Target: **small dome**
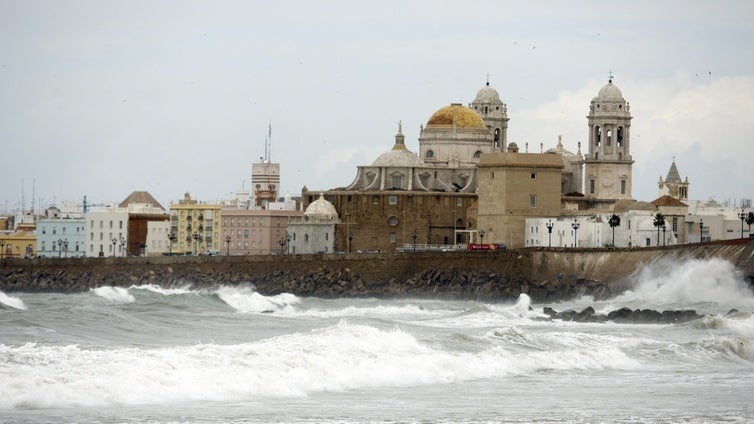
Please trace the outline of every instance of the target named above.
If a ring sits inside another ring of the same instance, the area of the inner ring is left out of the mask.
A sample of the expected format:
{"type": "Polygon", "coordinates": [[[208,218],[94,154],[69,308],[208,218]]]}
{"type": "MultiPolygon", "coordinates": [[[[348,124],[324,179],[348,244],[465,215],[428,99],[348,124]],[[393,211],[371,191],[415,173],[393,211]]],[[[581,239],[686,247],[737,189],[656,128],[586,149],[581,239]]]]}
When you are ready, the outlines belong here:
{"type": "Polygon", "coordinates": [[[510,153],[518,153],[519,151],[519,149],[516,143],[514,142],[512,142],[508,144],[507,151],[510,153]]]}
{"type": "Polygon", "coordinates": [[[597,97],[598,99],[613,100],[623,100],[622,93],[619,88],[612,83],[612,80],[609,80],[608,84],[601,88],[599,92],[597,97]]]}
{"type": "Polygon", "coordinates": [[[320,192],[320,197],[309,205],[303,215],[310,217],[323,218],[336,218],[338,215],[336,210],[334,206],[328,201],[324,197],[324,193],[320,192]]]}
{"type": "Polygon", "coordinates": [[[489,81],[483,88],[479,90],[473,103],[501,103],[500,97],[497,91],[489,85],[489,81]]]}
{"type": "Polygon", "coordinates": [[[558,145],[554,148],[549,149],[544,153],[554,154],[558,154],[566,161],[570,162],[574,162],[578,160],[578,156],[575,154],[565,149],[562,143],[562,138],[560,135],[558,138],[558,145]]]}
{"type": "Polygon", "coordinates": [[[474,110],[457,103],[449,105],[440,109],[432,115],[427,123],[427,128],[434,126],[450,126],[454,124],[458,128],[486,129],[484,122],[474,110]]]}
{"type": "Polygon", "coordinates": [[[416,154],[404,148],[396,148],[397,144],[392,150],[382,154],[372,163],[372,166],[387,167],[417,167],[424,166],[424,164],[416,154]]]}

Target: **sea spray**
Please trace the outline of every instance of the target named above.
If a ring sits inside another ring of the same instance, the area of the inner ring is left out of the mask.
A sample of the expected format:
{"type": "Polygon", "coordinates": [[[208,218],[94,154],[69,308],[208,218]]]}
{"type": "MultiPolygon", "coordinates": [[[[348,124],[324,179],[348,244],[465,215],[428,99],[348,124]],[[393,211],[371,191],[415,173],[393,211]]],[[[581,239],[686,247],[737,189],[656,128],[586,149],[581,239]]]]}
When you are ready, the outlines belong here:
{"type": "Polygon", "coordinates": [[[12,297],[8,295],[1,291],[0,292],[0,304],[14,309],[21,310],[26,310],[27,308],[22,300],[16,297],[12,297]]]}
{"type": "Polygon", "coordinates": [[[121,287],[104,286],[99,288],[89,289],[96,295],[115,303],[123,303],[123,304],[135,302],[135,298],[128,291],[128,289],[121,287]]]}

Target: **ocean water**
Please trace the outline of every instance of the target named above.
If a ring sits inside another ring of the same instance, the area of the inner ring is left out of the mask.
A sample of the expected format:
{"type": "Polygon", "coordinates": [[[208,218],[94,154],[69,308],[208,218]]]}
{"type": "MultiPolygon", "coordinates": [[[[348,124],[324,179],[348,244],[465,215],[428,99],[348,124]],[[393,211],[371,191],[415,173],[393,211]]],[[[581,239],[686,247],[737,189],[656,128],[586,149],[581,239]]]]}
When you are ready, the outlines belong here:
{"type": "Polygon", "coordinates": [[[0,293],[0,422],[17,423],[75,422],[259,423],[403,423],[530,422],[563,423],[741,423],[754,422],[754,296],[730,264],[716,260],[656,263],[636,274],[631,292],[601,302],[587,297],[561,303],[533,304],[524,294],[514,304],[418,299],[317,299],[290,295],[262,296],[250,286],[226,286],[211,290],[152,286],[104,287],[76,294],[0,293]],[[544,320],[544,305],[560,311],[591,306],[603,314],[618,308],[693,309],[706,317],[679,325],[560,322],[544,320]]]}

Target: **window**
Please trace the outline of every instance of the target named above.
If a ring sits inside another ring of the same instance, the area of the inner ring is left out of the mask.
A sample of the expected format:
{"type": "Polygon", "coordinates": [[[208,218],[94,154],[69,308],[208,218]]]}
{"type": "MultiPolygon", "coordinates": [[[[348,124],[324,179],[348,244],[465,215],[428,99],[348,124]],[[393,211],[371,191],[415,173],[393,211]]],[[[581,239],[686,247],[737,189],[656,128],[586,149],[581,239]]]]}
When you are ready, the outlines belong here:
{"type": "Polygon", "coordinates": [[[626,194],[626,180],[621,180],[621,194],[626,194]]]}
{"type": "Polygon", "coordinates": [[[537,173],[533,172],[531,174],[531,179],[536,179],[536,174],[537,173]]]}
{"type": "Polygon", "coordinates": [[[459,197],[456,200],[456,206],[463,206],[463,198],[459,197]]]}
{"type": "Polygon", "coordinates": [[[389,198],[389,204],[392,205],[396,205],[397,203],[397,196],[395,195],[390,195],[389,198]]]}
{"type": "Polygon", "coordinates": [[[481,157],[482,152],[480,151],[476,151],[473,156],[473,158],[477,159],[481,157]]]}
{"type": "Polygon", "coordinates": [[[530,195],[530,207],[534,208],[535,206],[536,208],[536,196],[534,195],[530,195]]]}
{"type": "Polygon", "coordinates": [[[388,221],[389,225],[394,226],[396,226],[398,223],[398,218],[394,216],[391,216],[388,221]]]}
{"type": "Polygon", "coordinates": [[[396,234],[393,232],[391,232],[389,237],[390,243],[395,243],[396,241],[396,234]]]}
{"type": "Polygon", "coordinates": [[[435,158],[434,157],[434,152],[432,150],[428,150],[425,155],[426,158],[429,159],[435,158]]]}
{"type": "Polygon", "coordinates": [[[595,194],[595,181],[594,179],[590,179],[589,182],[590,186],[589,184],[590,190],[590,194],[595,194]]]}
{"type": "Polygon", "coordinates": [[[401,188],[402,182],[402,180],[401,175],[393,175],[392,178],[392,187],[395,188],[401,188]]]}
{"type": "Polygon", "coordinates": [[[677,233],[678,229],[678,217],[673,217],[672,220],[672,229],[673,233],[677,233]]]}

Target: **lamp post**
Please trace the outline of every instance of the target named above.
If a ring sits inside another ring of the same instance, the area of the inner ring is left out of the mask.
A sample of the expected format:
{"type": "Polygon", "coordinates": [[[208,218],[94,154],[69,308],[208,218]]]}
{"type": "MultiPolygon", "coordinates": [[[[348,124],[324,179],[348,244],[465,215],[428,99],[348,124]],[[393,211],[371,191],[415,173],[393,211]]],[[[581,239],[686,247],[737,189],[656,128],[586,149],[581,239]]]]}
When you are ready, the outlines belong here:
{"type": "Polygon", "coordinates": [[[703,219],[700,218],[699,222],[700,230],[700,242],[703,242],[703,227],[704,229],[703,223],[703,219]]]}
{"type": "Polygon", "coordinates": [[[172,256],[172,247],[173,243],[177,238],[176,234],[172,232],[168,234],[169,246],[169,255],[172,256]]]}
{"type": "Polygon", "coordinates": [[[68,242],[68,241],[66,238],[63,242],[63,247],[65,254],[64,252],[64,257],[67,258],[68,242]]]}
{"type": "Polygon", "coordinates": [[[121,236],[120,237],[120,245],[122,254],[125,258],[126,254],[126,250],[125,248],[127,243],[125,239],[121,236]]]}
{"type": "Polygon", "coordinates": [[[194,244],[194,255],[198,255],[198,243],[200,236],[198,233],[193,233],[192,238],[193,236],[194,244]]]}
{"type": "Polygon", "coordinates": [[[229,235],[227,235],[225,240],[226,242],[227,247],[226,256],[229,256],[229,249],[231,240],[231,236],[229,235]]]}
{"type": "Polygon", "coordinates": [[[116,238],[113,238],[112,241],[113,251],[113,255],[111,256],[115,257],[116,253],[116,245],[118,241],[116,238]]]}
{"type": "Polygon", "coordinates": [[[6,242],[5,240],[0,240],[0,259],[3,259],[4,257],[5,248],[6,242]]]}
{"type": "Polygon", "coordinates": [[[550,220],[547,221],[549,222],[545,224],[545,225],[548,230],[548,247],[551,247],[551,238],[552,230],[554,226],[554,223],[550,220]]]}
{"type": "Polygon", "coordinates": [[[353,235],[352,233],[348,233],[347,240],[348,238],[348,252],[351,253],[353,235]]]}
{"type": "Polygon", "coordinates": [[[741,220],[741,236],[742,240],[744,238],[743,234],[744,230],[743,225],[744,227],[744,222],[747,216],[747,215],[742,207],[741,213],[738,215],[740,220],[741,220]]]}
{"type": "Polygon", "coordinates": [[[456,230],[457,232],[456,223],[456,211],[457,210],[453,209],[453,214],[454,212],[453,219],[453,245],[455,248],[456,240],[456,230]]]}
{"type": "Polygon", "coordinates": [[[285,253],[284,252],[284,248],[285,244],[286,243],[285,238],[281,238],[278,242],[279,247],[280,245],[281,250],[281,254],[285,253]]]}
{"type": "Polygon", "coordinates": [[[666,226],[664,223],[662,227],[663,235],[663,246],[666,246],[666,226]]]}
{"type": "Polygon", "coordinates": [[[483,240],[485,233],[486,232],[482,229],[481,228],[478,232],[480,237],[480,244],[483,244],[483,240]]]}
{"type": "Polygon", "coordinates": [[[417,232],[415,229],[412,234],[413,244],[413,251],[415,254],[416,244],[417,232]]]}
{"type": "Polygon", "coordinates": [[[62,239],[58,239],[57,241],[59,256],[60,259],[62,256],[62,247],[63,241],[62,239]]]}
{"type": "Polygon", "coordinates": [[[574,217],[574,220],[572,224],[571,225],[574,231],[574,247],[577,247],[577,232],[580,226],[580,224],[574,217]]]}
{"type": "Polygon", "coordinates": [[[286,246],[287,254],[290,254],[290,242],[292,238],[291,234],[287,232],[286,233],[285,238],[286,242],[286,246]]]}

